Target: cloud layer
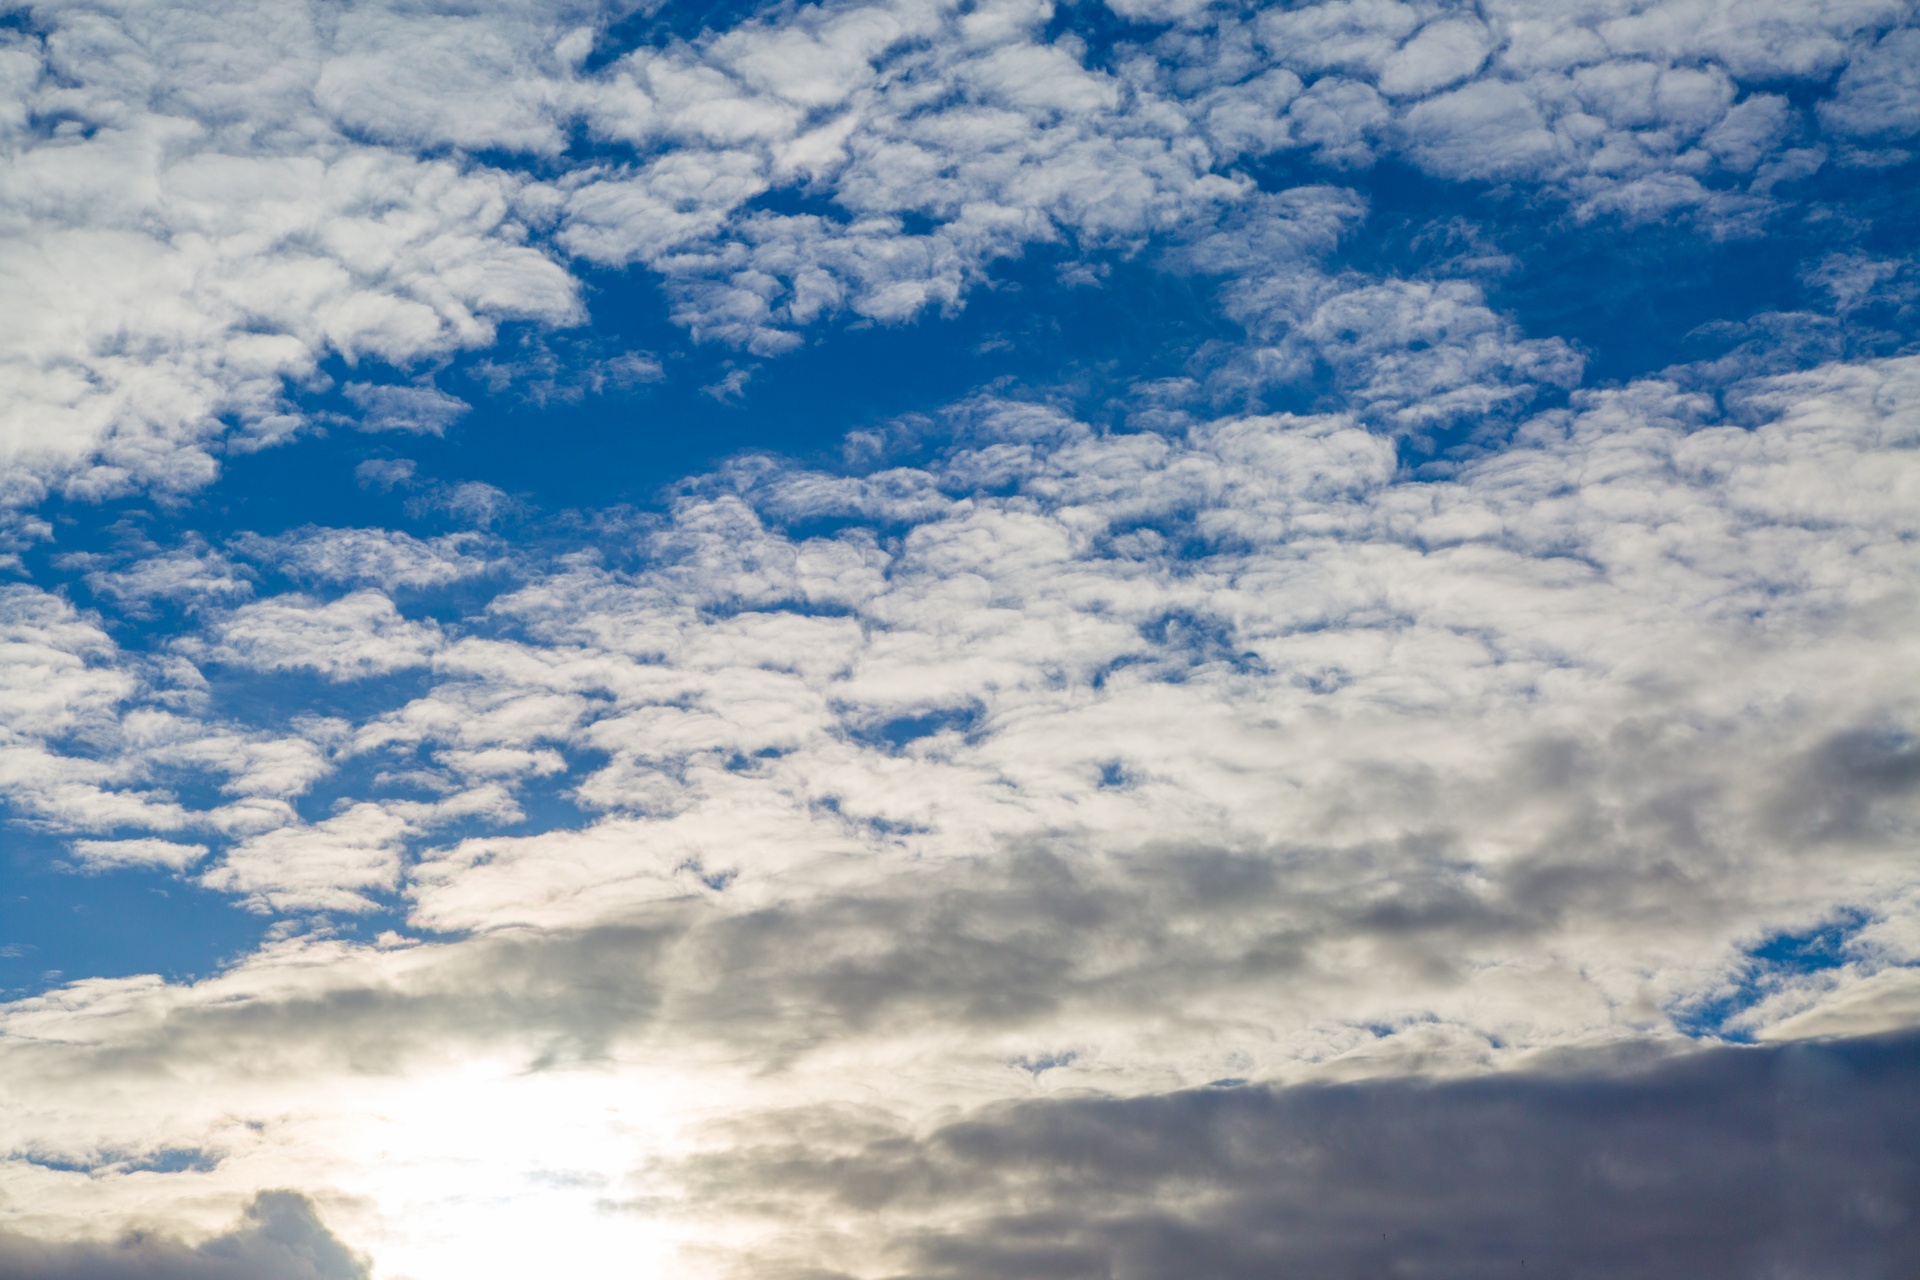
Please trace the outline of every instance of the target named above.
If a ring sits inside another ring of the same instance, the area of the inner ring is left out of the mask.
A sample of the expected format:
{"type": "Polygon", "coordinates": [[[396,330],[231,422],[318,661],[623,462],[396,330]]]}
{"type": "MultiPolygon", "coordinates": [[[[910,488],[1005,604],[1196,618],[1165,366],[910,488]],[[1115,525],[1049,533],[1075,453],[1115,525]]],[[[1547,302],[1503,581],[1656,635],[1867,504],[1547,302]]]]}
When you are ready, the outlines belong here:
{"type": "Polygon", "coordinates": [[[1893,1275],[1912,1267],[1920,1191],[1909,1155],[1920,1003],[1920,682],[1920,367],[1903,197],[1913,178],[1915,14],[1895,2],[1218,5],[826,4],[720,19],[566,6],[227,5],[36,4],[0,29],[0,345],[8,584],[0,588],[0,799],[33,911],[50,880],[163,932],[185,900],[256,922],[256,946],[171,979],[104,960],[15,987],[0,1012],[0,1269],[32,1277],[951,1276],[1322,1272],[1893,1275]],[[678,403],[751,424],[724,460],[639,480],[630,434],[690,432],[678,403]],[[1623,336],[1622,294],[1675,297],[1726,261],[1724,293],[1623,336]],[[848,407],[820,448],[780,367],[814,371],[848,407]],[[612,440],[557,499],[538,464],[599,429],[612,440]],[[934,376],[1017,354],[957,393],[934,376]],[[1061,317],[1125,332],[1116,356],[1061,317]],[[840,351],[913,353],[855,374],[840,351]]]}

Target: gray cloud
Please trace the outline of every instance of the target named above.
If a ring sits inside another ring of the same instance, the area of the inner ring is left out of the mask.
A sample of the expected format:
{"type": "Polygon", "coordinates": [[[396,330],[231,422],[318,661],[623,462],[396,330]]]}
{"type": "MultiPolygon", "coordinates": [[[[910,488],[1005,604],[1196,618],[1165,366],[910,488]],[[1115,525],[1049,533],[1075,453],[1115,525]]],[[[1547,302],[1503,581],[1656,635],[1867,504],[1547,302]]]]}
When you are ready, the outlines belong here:
{"type": "Polygon", "coordinates": [[[0,1271],[15,1280],[368,1280],[368,1261],[354,1254],[328,1231],[308,1197],[286,1190],[257,1194],[234,1229],[192,1245],[158,1232],[131,1233],[112,1243],[48,1240],[0,1231],[0,1271]]]}
{"type": "Polygon", "coordinates": [[[808,1111],[766,1118],[733,1133],[727,1150],[688,1162],[683,1174],[698,1196],[730,1208],[781,1243],[739,1261],[741,1275],[893,1274],[933,1277],[1135,1277],[1389,1274],[1440,1277],[1613,1276],[1741,1279],[1769,1275],[1902,1276],[1920,1263],[1920,1045],[1910,1038],[1695,1053],[1648,1065],[1572,1054],[1544,1069],[1456,1083],[1412,1080],[1294,1088],[1221,1087],[1132,1099],[1066,1096],[1007,1103],[916,1131],[871,1110],[808,1111]]]}

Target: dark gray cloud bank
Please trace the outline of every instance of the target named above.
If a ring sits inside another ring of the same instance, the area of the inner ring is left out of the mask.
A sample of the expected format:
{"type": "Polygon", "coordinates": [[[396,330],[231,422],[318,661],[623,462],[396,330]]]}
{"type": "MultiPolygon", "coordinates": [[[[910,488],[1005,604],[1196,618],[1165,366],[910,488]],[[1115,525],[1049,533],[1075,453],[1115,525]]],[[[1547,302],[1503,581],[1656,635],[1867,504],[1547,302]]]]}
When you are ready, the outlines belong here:
{"type": "Polygon", "coordinates": [[[1451,1083],[1406,1079],[1281,1088],[1231,1084],[1130,1100],[1085,1096],[1002,1104],[915,1136],[852,1109],[784,1116],[784,1128],[686,1171],[699,1194],[749,1203],[791,1230],[801,1256],[773,1251],[743,1267],[744,1274],[826,1276],[804,1260],[830,1250],[806,1234],[808,1222],[840,1223],[883,1274],[963,1280],[1310,1276],[1723,1278],[1908,1276],[1920,1269],[1920,1039],[1907,1036],[1699,1052],[1640,1064],[1572,1055],[1541,1070],[1451,1083]]]}
{"type": "Polygon", "coordinates": [[[366,1280],[369,1273],[366,1260],[355,1255],[327,1230],[309,1199],[293,1191],[260,1193],[247,1208],[241,1222],[229,1231],[192,1246],[164,1234],[134,1233],[111,1242],[51,1242],[0,1231],[0,1274],[19,1280],[366,1280]]]}

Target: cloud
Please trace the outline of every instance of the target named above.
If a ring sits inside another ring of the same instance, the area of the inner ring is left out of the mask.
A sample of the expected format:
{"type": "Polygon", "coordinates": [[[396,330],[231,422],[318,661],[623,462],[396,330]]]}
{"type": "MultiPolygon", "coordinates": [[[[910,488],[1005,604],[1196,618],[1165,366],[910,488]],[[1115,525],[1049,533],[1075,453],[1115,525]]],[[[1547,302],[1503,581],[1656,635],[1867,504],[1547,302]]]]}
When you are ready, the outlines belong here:
{"type": "Polygon", "coordinates": [[[504,359],[478,360],[470,372],[496,394],[511,389],[535,405],[578,404],[589,396],[630,394],[642,387],[662,381],[666,375],[661,361],[649,352],[631,350],[608,356],[600,353],[591,342],[530,333],[523,336],[517,354],[504,359]]]}
{"type": "MultiPolygon", "coordinates": [[[[1351,164],[1398,152],[1437,176],[1474,179],[1525,177],[1555,186],[1585,211],[1643,219],[1678,209],[1698,209],[1711,219],[1745,217],[1773,184],[1763,171],[1741,199],[1736,177],[1789,150],[1807,118],[1758,87],[1786,81],[1818,82],[1849,61],[1861,42],[1903,19],[1900,5],[1873,3],[1812,6],[1699,4],[1597,5],[1553,10],[1508,5],[1466,13],[1453,6],[1338,3],[1268,11],[1252,24],[1275,61],[1315,80],[1287,114],[1300,122],[1275,145],[1330,147],[1324,154],[1351,164]],[[1393,112],[1357,90],[1372,85],[1397,101],[1393,112]],[[1341,98],[1315,99],[1321,85],[1340,87],[1341,98]],[[1736,102],[1742,84],[1757,88],[1736,102]]],[[[1825,119],[1846,120],[1848,88],[1820,109],[1825,119]]],[[[1865,85],[1875,74],[1871,55],[1846,75],[1865,85]]]]}
{"type": "Polygon", "coordinates": [[[190,608],[221,604],[252,595],[252,585],[247,570],[197,539],[178,549],[145,556],[116,568],[105,567],[110,561],[105,556],[73,556],[67,563],[92,566],[86,576],[87,585],[98,595],[111,600],[132,617],[151,616],[154,601],[176,602],[190,608]]]}
{"type": "Polygon", "coordinates": [[[1005,1104],[915,1132],[870,1109],[802,1111],[734,1129],[729,1145],[689,1161],[688,1180],[701,1198],[742,1203],[762,1245],[736,1262],[739,1273],[771,1274],[824,1265],[851,1275],[879,1266],[917,1275],[1247,1275],[1385,1270],[1517,1277],[1603,1266],[1619,1276],[1743,1276],[1767,1269],[1851,1267],[1868,1273],[1900,1271],[1917,1260],[1910,1123],[1915,1049],[1908,1040],[1693,1054],[1647,1068],[1574,1058],[1547,1070],[1463,1083],[1394,1082],[1283,1089],[1224,1087],[1127,1100],[1064,1096],[1005,1104]]]}
{"type": "Polygon", "coordinates": [[[300,597],[267,599],[235,610],[216,625],[208,656],[216,661],[263,671],[311,671],[333,680],[363,679],[425,664],[441,643],[438,628],[430,622],[413,622],[403,617],[384,593],[364,588],[325,604],[300,597]]]}
{"type": "Polygon", "coordinates": [[[20,584],[0,592],[0,793],[16,815],[67,832],[109,832],[123,827],[173,833],[193,824],[226,832],[277,826],[291,816],[286,798],[303,792],[331,768],[323,745],[333,731],[328,722],[296,718],[295,732],[260,731],[205,717],[206,681],[191,664],[177,658],[129,654],[116,645],[99,620],[56,595],[20,584]],[[213,781],[224,801],[203,807],[183,805],[168,783],[213,781]]]}
{"type": "Polygon", "coordinates": [[[481,534],[466,532],[421,539],[397,530],[365,528],[339,529],[310,526],[274,537],[243,533],[233,544],[242,556],[267,564],[299,580],[351,586],[376,585],[386,592],[430,589],[494,572],[503,564],[497,544],[481,534]]]}
{"type": "Polygon", "coordinates": [[[1405,125],[1414,155],[1427,166],[1454,177],[1479,178],[1506,176],[1545,168],[1559,149],[1531,95],[1515,84],[1492,81],[1475,84],[1418,104],[1408,114],[1405,125]]]}
{"type": "Polygon", "coordinates": [[[418,434],[443,435],[448,427],[472,407],[432,386],[402,386],[349,383],[343,389],[345,395],[363,412],[354,423],[357,429],[370,432],[397,431],[418,434]]]}
{"type": "MultiPolygon", "coordinates": [[[[1821,1259],[1898,1268],[1914,1247],[1910,1140],[1916,1057],[1911,1037],[1754,1048],[1619,1046],[1525,1057],[1499,1072],[1440,1070],[1420,1050],[1446,1045],[1417,1021],[1362,1030],[1363,1040],[1410,1040],[1400,1064],[1348,1059],[1351,1075],[1294,1084],[1216,1076],[1187,1085],[1102,1071],[1060,1040],[1058,1022],[1012,1037],[992,1028],[1021,1009],[991,996],[932,1051],[947,1058],[936,1089],[901,1087],[929,1065],[878,1051],[834,1053],[814,1071],[776,1057],[774,1070],[742,1068],[737,1043],[714,1055],[684,1038],[666,1071],[603,1037],[610,1025],[657,1029],[702,1007],[676,1001],[658,980],[756,944],[771,966],[781,938],[749,938],[681,959],[668,916],[578,935],[505,931],[455,947],[344,948],[326,940],[283,946],[152,1016],[152,993],[124,983],[9,1010],[9,1071],[28,1074],[58,1054],[69,1073],[18,1076],[47,1122],[71,1114],[68,1142],[135,1098],[100,1086],[135,1072],[143,1105],[165,1101],[168,1134],[221,1139],[225,1154],[201,1194],[325,1163],[320,1134],[376,1139],[389,1160],[465,1187],[520,1190],[512,1210],[471,1226],[491,1240],[534,1205],[550,1214],[556,1180],[599,1204],[576,1228],[598,1248],[675,1231],[673,1264],[698,1274],[1001,1270],[1047,1258],[1075,1273],[1175,1273],[1201,1255],[1227,1273],[1389,1264],[1520,1273],[1603,1256],[1626,1274],[1659,1275],[1696,1256],[1728,1275],[1821,1259]],[[177,1081],[180,1067],[210,1059],[242,1066],[217,1102],[177,1081]],[[490,1115],[483,1162],[468,1157],[474,1107],[490,1115]],[[669,1120],[634,1104],[636,1078],[667,1098],[669,1120]]],[[[347,1215],[391,1259],[419,1246],[405,1230],[347,1215]]],[[[909,980],[939,992],[946,939],[936,933],[909,980]]],[[[1004,977],[1034,974],[1026,947],[980,949],[1004,977]]],[[[753,990],[746,1006],[704,1010],[710,1025],[752,1034],[753,990]]],[[[96,1202],[141,1191],[134,1174],[100,1174],[96,1202]]],[[[465,1221],[429,1197],[419,1212],[438,1231],[465,1221]]],[[[43,1146],[40,1164],[12,1174],[45,1180],[62,1158],[43,1146]]],[[[333,1166],[331,1176],[372,1188],[379,1171],[333,1166]]],[[[1224,902],[1246,884],[1232,875],[1210,888],[1224,902]]],[[[947,918],[992,924],[956,903],[947,918]]],[[[839,1024],[838,1040],[872,1024],[839,1024]]]]}
{"type": "Polygon", "coordinates": [[[1850,62],[1840,78],[1833,99],[1820,105],[1822,122],[1845,134],[1864,137],[1904,137],[1920,130],[1920,95],[1912,87],[1911,71],[1920,60],[1920,30],[1907,27],[1884,34],[1872,48],[1850,62]]]}
{"type": "Polygon", "coordinates": [[[304,1196],[289,1191],[269,1191],[254,1197],[238,1226],[192,1246],[164,1234],[131,1234],[114,1243],[45,1240],[14,1233],[0,1233],[0,1263],[9,1275],[25,1280],[367,1280],[368,1263],[348,1250],[323,1224],[311,1202],[304,1196]]]}
{"type": "Polygon", "coordinates": [[[13,301],[0,334],[8,394],[0,402],[10,468],[85,497],[149,485],[180,491],[207,483],[222,436],[248,448],[284,439],[302,427],[289,387],[312,382],[326,357],[402,364],[491,341],[497,321],[515,316],[564,323],[578,314],[574,284],[552,258],[525,243],[525,220],[515,209],[521,178],[349,141],[341,120],[315,108],[328,40],[308,21],[244,3],[211,15],[200,9],[102,10],[54,5],[37,8],[35,34],[9,33],[6,47],[10,161],[0,200],[10,227],[0,239],[0,269],[13,301]]]}
{"type": "Polygon", "coordinates": [[[1624,1274],[1907,1264],[1911,1043],[1777,1044],[1909,1029],[1920,1006],[1920,900],[1908,883],[1920,797],[1912,659],[1918,363],[1904,348],[1912,278],[1840,176],[1795,188],[1860,139],[1893,148],[1905,9],[1889,4],[1123,6],[1129,24],[1009,2],[801,6],[690,37],[583,8],[501,5],[475,12],[47,7],[4,45],[0,259],[25,301],[0,332],[19,427],[9,501],[170,491],[118,524],[55,504],[7,544],[37,583],[0,590],[0,800],[82,869],[169,869],[261,916],[262,944],[195,978],[79,976],[0,1008],[0,1170],[17,1218],[0,1257],[25,1274],[363,1275],[344,1239],[396,1274],[830,1274],[1511,1271],[1599,1259],[1624,1274]],[[993,385],[854,436],[832,466],[750,450],[663,490],[657,510],[568,512],[340,438],[367,505],[408,526],[234,528],[262,495],[200,511],[181,500],[223,453],[293,440],[336,391],[370,429],[441,436],[470,409],[430,380],[450,366],[553,411],[663,377],[681,339],[729,344],[697,379],[751,402],[820,327],[947,314],[1037,246],[1032,281],[1161,280],[1213,313],[1119,368],[993,385]],[[1507,291],[1551,243],[1587,245],[1658,215],[1663,264],[1720,235],[1762,236],[1779,292],[1695,329],[1711,357],[1586,385],[1587,351],[1551,323],[1570,281],[1507,291]],[[643,306],[582,337],[579,273],[643,306]],[[1526,218],[1467,225],[1483,188],[1526,218]]]}
{"type": "Polygon", "coordinates": [[[356,479],[362,488],[375,488],[383,492],[412,484],[417,468],[417,463],[410,459],[369,459],[358,464],[355,469],[356,479]]]}
{"type": "Polygon", "coordinates": [[[205,857],[208,852],[207,846],[147,838],[123,840],[78,840],[69,847],[87,868],[97,870],[131,866],[159,867],[178,871],[186,869],[205,857]]]}
{"type": "Polygon", "coordinates": [[[372,910],[375,904],[360,891],[393,887],[398,877],[404,837],[414,829],[405,816],[377,805],[362,803],[312,826],[289,826],[241,840],[201,881],[209,886],[244,896],[261,910],[372,910]]]}
{"type": "MultiPolygon", "coordinates": [[[[1197,1019],[1196,999],[1270,963],[1291,966],[1286,1008],[1334,1055],[1368,1018],[1390,1023],[1414,1004],[1452,1019],[1463,1044],[1538,1044],[1666,1026],[1742,968],[1754,939],[1844,910],[1902,915],[1880,886],[1916,795],[1908,787],[1856,785],[1825,744],[1911,730],[1896,657],[1875,638],[1905,615],[1903,409],[1912,371],[1899,359],[1747,384],[1739,428],[1670,383],[1578,394],[1573,408],[1520,419],[1508,443],[1436,480],[1400,476],[1391,442],[1344,417],[1230,416],[1174,431],[1105,435],[1036,405],[981,400],[953,410],[960,443],[916,473],[850,477],[748,464],[688,488],[634,574],[578,562],[525,576],[478,618],[425,643],[386,605],[298,661],[333,671],[390,628],[434,672],[429,689],[356,725],[352,751],[508,790],[558,784],[599,821],[569,832],[468,836],[403,875],[401,853],[428,822],[380,801],[377,839],[322,824],[257,837],[212,881],[241,892],[299,877],[299,902],[404,887],[421,924],[442,931],[599,928],[692,895],[722,912],[703,932],[744,985],[804,1008],[842,1009],[835,973],[865,992],[853,1022],[929,1017],[904,940],[942,937],[952,1018],[987,990],[1057,1010],[1161,987],[1147,974],[1187,973],[1168,1003],[1197,1019]],[[1582,937],[1580,978],[1551,966],[1498,998],[1456,976],[1574,947],[1582,937]],[[1005,975],[971,978],[959,957],[1014,958],[1015,942],[965,931],[981,918],[1032,937],[1030,996],[1005,975]],[[1171,853],[1248,878],[1236,897],[1213,902],[1159,865],[1171,853]],[[895,522],[889,540],[857,526],[830,537],[788,537],[779,522],[828,518],[895,522]],[[1147,922],[1188,920],[1207,948],[1162,950],[1147,922]],[[805,940],[764,951],[723,941],[736,931],[805,940]],[[1023,879],[1056,864],[1057,910],[1023,879]],[[1764,693],[1785,683],[1820,696],[1788,707],[1764,693]],[[883,963],[843,968],[836,938],[883,963]],[[1802,874],[1813,849],[1827,862],[1817,887],[1802,874]],[[931,920],[917,903],[976,904],[931,920]],[[1336,937],[1381,950],[1342,959],[1336,937]]],[[[246,605],[260,634],[298,635],[330,607],[294,600],[246,605]]],[[[470,801],[490,821],[513,807],[470,801]]]]}
{"type": "Polygon", "coordinates": [[[1427,94],[1469,77],[1479,70],[1490,49],[1489,33],[1479,21],[1443,18],[1426,26],[1381,63],[1379,86],[1384,92],[1397,97],[1427,94]]]}

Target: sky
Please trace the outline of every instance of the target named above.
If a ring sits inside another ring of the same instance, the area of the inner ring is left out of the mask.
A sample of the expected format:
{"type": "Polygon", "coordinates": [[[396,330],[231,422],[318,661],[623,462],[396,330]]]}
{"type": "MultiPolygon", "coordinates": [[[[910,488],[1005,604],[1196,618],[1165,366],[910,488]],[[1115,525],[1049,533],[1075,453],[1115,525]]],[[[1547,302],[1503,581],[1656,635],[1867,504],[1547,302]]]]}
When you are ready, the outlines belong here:
{"type": "Polygon", "coordinates": [[[1899,0],[1075,0],[858,0],[813,4],[464,0],[52,0],[0,8],[0,1273],[23,1280],[1014,1280],[1376,1276],[1892,1280],[1920,1269],[1920,10],[1899,0]]]}

